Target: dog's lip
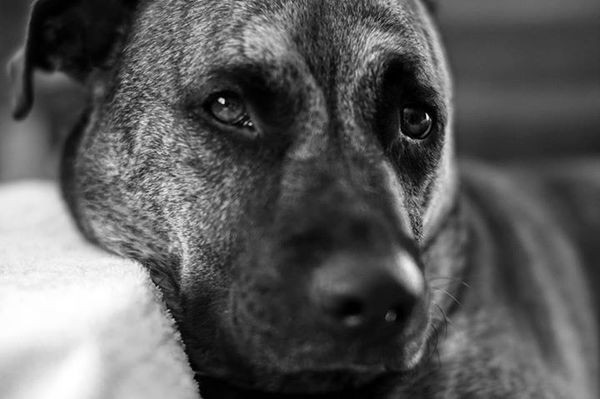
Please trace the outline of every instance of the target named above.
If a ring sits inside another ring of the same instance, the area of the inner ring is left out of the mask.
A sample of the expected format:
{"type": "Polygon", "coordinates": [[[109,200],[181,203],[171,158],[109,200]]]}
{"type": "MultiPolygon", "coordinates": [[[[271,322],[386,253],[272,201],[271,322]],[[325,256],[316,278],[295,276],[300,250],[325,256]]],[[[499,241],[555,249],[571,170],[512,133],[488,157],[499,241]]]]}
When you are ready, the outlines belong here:
{"type": "Polygon", "coordinates": [[[400,354],[386,359],[382,358],[366,362],[359,359],[335,361],[334,360],[326,364],[306,364],[291,368],[287,367],[266,370],[256,364],[248,364],[239,368],[231,367],[233,363],[217,368],[213,366],[207,370],[196,369],[197,376],[222,379],[226,381],[233,381],[248,388],[259,388],[249,381],[243,381],[251,370],[260,374],[264,373],[278,380],[292,381],[302,376],[326,377],[334,375],[339,376],[344,376],[361,381],[358,386],[364,385],[374,379],[391,374],[401,374],[409,372],[423,359],[427,343],[424,336],[409,353],[400,354]]]}
{"type": "Polygon", "coordinates": [[[340,366],[340,368],[313,368],[272,376],[268,379],[260,382],[237,378],[231,374],[220,375],[196,373],[198,377],[221,382],[243,389],[259,392],[274,394],[309,395],[315,395],[324,394],[364,387],[383,377],[391,375],[398,375],[398,371],[391,371],[383,367],[365,369],[364,366],[340,366]],[[315,381],[308,384],[307,381],[315,381]]]}
{"type": "Polygon", "coordinates": [[[269,368],[265,369],[257,365],[246,364],[245,366],[239,363],[237,367],[230,363],[226,367],[196,370],[198,377],[221,381],[242,389],[267,393],[301,395],[312,395],[329,393],[351,389],[358,389],[368,386],[381,378],[406,376],[413,372],[426,357],[428,344],[426,334],[415,340],[414,346],[400,355],[367,363],[357,360],[332,362],[328,364],[304,364],[292,369],[288,368],[276,369],[269,368]]]}

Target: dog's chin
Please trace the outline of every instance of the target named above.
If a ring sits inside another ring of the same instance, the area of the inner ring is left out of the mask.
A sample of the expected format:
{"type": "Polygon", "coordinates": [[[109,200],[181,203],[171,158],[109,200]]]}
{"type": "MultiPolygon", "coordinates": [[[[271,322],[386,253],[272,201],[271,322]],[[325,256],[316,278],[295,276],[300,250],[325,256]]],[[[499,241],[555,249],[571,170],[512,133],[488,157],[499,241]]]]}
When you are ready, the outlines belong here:
{"type": "Polygon", "coordinates": [[[337,361],[333,359],[316,364],[304,363],[295,365],[285,360],[258,364],[253,362],[242,365],[243,361],[237,364],[238,368],[234,366],[223,368],[215,375],[215,367],[207,374],[200,377],[221,385],[256,393],[260,398],[259,392],[267,394],[300,395],[319,395],[361,389],[386,376],[400,376],[410,374],[423,361],[427,358],[430,346],[427,332],[412,337],[410,342],[399,343],[381,347],[367,360],[351,360],[337,361]]]}
{"type": "Polygon", "coordinates": [[[251,398],[265,398],[280,397],[272,395],[280,395],[294,397],[306,397],[345,393],[365,389],[377,382],[388,377],[397,377],[407,375],[413,371],[423,358],[425,350],[421,350],[411,359],[403,365],[396,364],[392,366],[386,364],[372,365],[367,366],[358,364],[334,367],[330,369],[315,369],[297,370],[293,372],[273,371],[262,373],[256,373],[254,381],[249,381],[235,373],[227,376],[202,378],[200,383],[203,389],[218,393],[212,396],[207,394],[206,398],[217,397],[224,397],[223,392],[236,392],[241,393],[240,397],[251,398]]]}
{"type": "Polygon", "coordinates": [[[250,392],[269,394],[292,395],[318,395],[334,393],[358,389],[371,383],[386,374],[381,370],[360,370],[350,367],[348,369],[330,370],[305,370],[287,374],[271,375],[264,379],[259,379],[251,384],[240,384],[236,381],[229,381],[234,385],[250,392]]]}
{"type": "Polygon", "coordinates": [[[367,371],[355,369],[351,367],[347,369],[333,370],[307,370],[289,374],[271,375],[260,378],[252,383],[248,383],[231,375],[229,378],[198,377],[203,394],[207,399],[226,397],[225,392],[236,392],[245,398],[280,397],[278,395],[294,397],[305,397],[326,395],[347,392],[352,392],[368,386],[386,376],[399,374],[384,371],[384,369],[367,371]],[[206,392],[215,392],[212,396],[206,392]]]}

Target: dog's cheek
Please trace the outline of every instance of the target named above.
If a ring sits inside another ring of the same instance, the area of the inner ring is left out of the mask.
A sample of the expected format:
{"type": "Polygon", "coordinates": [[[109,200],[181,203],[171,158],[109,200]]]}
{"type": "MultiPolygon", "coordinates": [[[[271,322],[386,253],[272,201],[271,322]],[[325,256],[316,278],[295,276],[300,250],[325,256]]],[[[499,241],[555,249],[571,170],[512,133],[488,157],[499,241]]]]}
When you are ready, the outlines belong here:
{"type": "Polygon", "coordinates": [[[187,248],[193,248],[192,240],[198,230],[209,232],[211,236],[220,237],[223,228],[220,221],[234,219],[230,214],[235,206],[235,201],[226,197],[231,188],[215,179],[220,174],[215,169],[224,168],[221,163],[208,167],[204,170],[193,169],[186,160],[200,156],[192,152],[178,133],[173,116],[164,110],[152,109],[152,118],[145,114],[134,118],[139,122],[134,126],[128,126],[117,120],[99,123],[88,130],[77,151],[74,189],[79,192],[81,215],[87,231],[106,248],[121,254],[139,259],[163,257],[167,254],[178,259],[185,259],[187,248]]]}
{"type": "Polygon", "coordinates": [[[126,126],[118,120],[103,123],[88,132],[79,148],[76,175],[80,213],[88,236],[110,251],[142,262],[149,267],[179,325],[192,353],[201,353],[202,363],[197,367],[214,370],[224,367],[223,348],[234,346],[227,337],[231,336],[231,325],[227,319],[230,309],[228,299],[232,281],[246,265],[242,254],[246,249],[246,236],[256,231],[254,226],[268,220],[264,215],[270,194],[271,176],[278,175],[261,158],[232,147],[210,133],[181,123],[167,110],[153,107],[151,112],[138,116],[136,127],[126,126]],[[222,345],[215,345],[217,338],[223,340],[222,345]]]}

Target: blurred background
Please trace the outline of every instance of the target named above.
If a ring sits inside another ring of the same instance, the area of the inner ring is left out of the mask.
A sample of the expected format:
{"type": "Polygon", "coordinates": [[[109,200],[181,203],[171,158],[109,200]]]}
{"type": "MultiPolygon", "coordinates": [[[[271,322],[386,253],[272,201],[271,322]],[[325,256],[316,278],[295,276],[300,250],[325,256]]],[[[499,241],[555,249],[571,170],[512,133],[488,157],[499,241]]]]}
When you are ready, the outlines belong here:
{"type": "MultiPolygon", "coordinates": [[[[455,78],[457,114],[456,128],[460,154],[499,161],[585,156],[600,156],[600,0],[448,0],[440,2],[440,23],[455,78]]],[[[36,106],[30,118],[18,124],[10,119],[10,84],[4,72],[0,76],[0,181],[28,178],[53,178],[57,172],[57,159],[65,136],[77,119],[83,104],[83,91],[62,76],[38,76],[36,83],[36,106]]],[[[1,0],[0,5],[0,65],[5,65],[22,41],[30,2],[21,0],[1,0]]]]}

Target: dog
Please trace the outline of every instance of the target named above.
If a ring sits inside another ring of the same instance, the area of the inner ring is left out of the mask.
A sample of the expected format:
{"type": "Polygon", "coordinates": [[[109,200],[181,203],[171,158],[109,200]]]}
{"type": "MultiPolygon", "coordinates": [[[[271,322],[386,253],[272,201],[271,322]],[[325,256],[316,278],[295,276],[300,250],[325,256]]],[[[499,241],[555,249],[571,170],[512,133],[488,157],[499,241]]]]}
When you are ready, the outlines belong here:
{"type": "Polygon", "coordinates": [[[64,197],[81,232],[92,242],[113,253],[139,261],[149,269],[178,325],[205,398],[244,397],[481,398],[599,398],[597,308],[587,272],[598,268],[600,163],[499,171],[472,161],[457,161],[454,148],[451,79],[435,23],[434,3],[417,0],[196,0],[37,0],[33,4],[25,45],[9,65],[15,89],[14,117],[25,118],[33,103],[34,71],[62,71],[88,87],[88,108],[66,144],[61,175],[64,197]]]}

